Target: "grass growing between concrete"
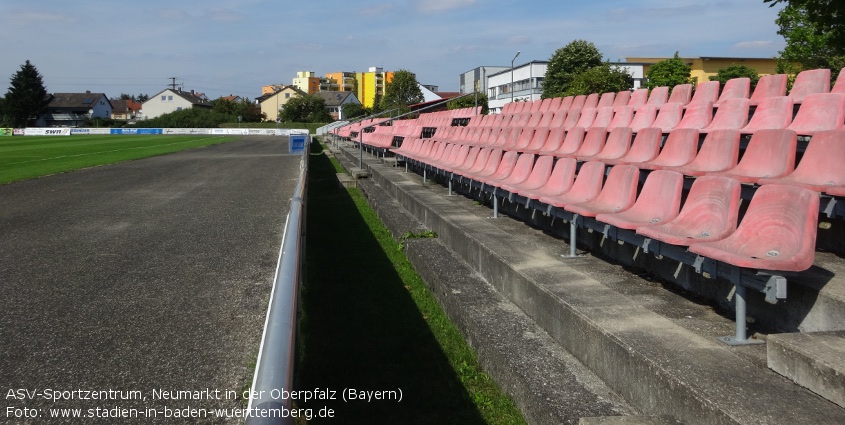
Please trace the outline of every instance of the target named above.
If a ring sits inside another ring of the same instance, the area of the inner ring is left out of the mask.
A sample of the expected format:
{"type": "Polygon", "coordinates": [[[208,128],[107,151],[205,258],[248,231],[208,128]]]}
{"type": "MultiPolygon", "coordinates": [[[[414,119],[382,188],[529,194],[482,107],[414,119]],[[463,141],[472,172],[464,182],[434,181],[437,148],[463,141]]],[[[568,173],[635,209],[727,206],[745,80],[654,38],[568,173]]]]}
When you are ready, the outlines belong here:
{"type": "Polygon", "coordinates": [[[75,135],[71,136],[28,136],[4,138],[0,139],[0,184],[85,168],[172,153],[184,150],[236,140],[238,138],[227,136],[195,135],[177,136],[154,135],[75,135]]]}
{"type": "Polygon", "coordinates": [[[334,410],[334,418],[315,418],[311,423],[340,424],[524,424],[523,419],[511,400],[480,367],[475,355],[406,258],[399,243],[391,235],[357,189],[340,189],[335,180],[337,163],[329,160],[316,144],[311,156],[307,212],[306,282],[302,291],[302,355],[298,386],[302,389],[322,388],[337,391],[337,400],[317,400],[305,404],[316,414],[323,406],[334,410]],[[402,400],[341,401],[341,392],[349,389],[369,391],[401,391],[402,400]]]}

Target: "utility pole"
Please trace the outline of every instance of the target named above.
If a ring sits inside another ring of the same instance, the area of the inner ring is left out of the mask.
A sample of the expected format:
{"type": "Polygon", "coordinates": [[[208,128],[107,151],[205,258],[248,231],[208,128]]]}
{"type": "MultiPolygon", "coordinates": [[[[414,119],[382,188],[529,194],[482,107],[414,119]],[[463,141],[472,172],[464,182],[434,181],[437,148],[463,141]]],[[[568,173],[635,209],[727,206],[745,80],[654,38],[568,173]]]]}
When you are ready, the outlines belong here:
{"type": "Polygon", "coordinates": [[[177,83],[176,82],[177,77],[169,77],[169,78],[171,81],[171,83],[169,84],[172,90],[176,90],[177,83]]]}

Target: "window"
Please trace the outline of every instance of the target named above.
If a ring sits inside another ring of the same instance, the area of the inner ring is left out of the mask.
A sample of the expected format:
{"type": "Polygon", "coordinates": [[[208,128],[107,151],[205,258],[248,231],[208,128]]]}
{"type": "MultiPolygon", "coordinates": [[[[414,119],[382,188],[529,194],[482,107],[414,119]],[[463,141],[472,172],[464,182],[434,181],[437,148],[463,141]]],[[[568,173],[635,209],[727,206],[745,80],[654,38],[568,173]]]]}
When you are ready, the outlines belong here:
{"type": "Polygon", "coordinates": [[[290,93],[285,93],[285,99],[289,99],[290,97],[290,93]]]}
{"type": "Polygon", "coordinates": [[[173,101],[173,97],[174,96],[170,95],[168,97],[168,102],[172,102],[173,101]]]}
{"type": "Polygon", "coordinates": [[[163,95],[161,97],[161,101],[164,102],[166,101],[167,96],[163,95]]]}

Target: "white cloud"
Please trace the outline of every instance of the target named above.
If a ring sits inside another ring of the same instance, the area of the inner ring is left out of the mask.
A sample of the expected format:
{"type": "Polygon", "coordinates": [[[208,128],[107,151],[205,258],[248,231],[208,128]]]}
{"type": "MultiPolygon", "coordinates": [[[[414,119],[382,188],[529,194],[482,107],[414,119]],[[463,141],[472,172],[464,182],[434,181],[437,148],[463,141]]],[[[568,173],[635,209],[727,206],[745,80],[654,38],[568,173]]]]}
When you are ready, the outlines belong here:
{"type": "Polygon", "coordinates": [[[416,0],[416,9],[421,12],[428,13],[440,12],[476,5],[478,0],[416,0]]]}
{"type": "Polygon", "coordinates": [[[770,49],[774,47],[774,42],[769,40],[759,40],[755,41],[744,41],[736,43],[732,47],[733,49],[744,50],[770,49]]]}

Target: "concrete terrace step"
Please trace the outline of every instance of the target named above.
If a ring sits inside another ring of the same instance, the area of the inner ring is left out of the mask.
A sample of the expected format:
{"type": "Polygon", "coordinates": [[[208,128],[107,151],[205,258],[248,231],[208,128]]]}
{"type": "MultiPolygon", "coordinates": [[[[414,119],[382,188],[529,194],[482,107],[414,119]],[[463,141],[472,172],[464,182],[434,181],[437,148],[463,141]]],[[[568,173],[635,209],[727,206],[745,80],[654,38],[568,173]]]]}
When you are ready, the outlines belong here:
{"type": "MultiPolygon", "coordinates": [[[[732,333],[733,321],[714,312],[713,307],[693,297],[677,293],[673,284],[662,288],[619,267],[588,255],[570,261],[559,258],[564,249],[561,242],[518,221],[507,218],[491,221],[489,208],[475,204],[464,196],[447,197],[445,188],[435,184],[422,185],[419,176],[386,166],[369,156],[366,161],[376,183],[429,229],[437,232],[441,241],[540,326],[563,348],[598,375],[607,385],[645,415],[668,415],[688,424],[710,424],[845,423],[845,411],[766,368],[765,346],[727,347],[714,338],[732,333]]],[[[342,150],[348,158],[357,160],[357,152],[342,150]]]]}
{"type": "Polygon", "coordinates": [[[779,334],[769,336],[767,353],[768,365],[771,369],[791,379],[800,385],[805,387],[840,406],[845,407],[845,331],[834,332],[779,334]]]}

